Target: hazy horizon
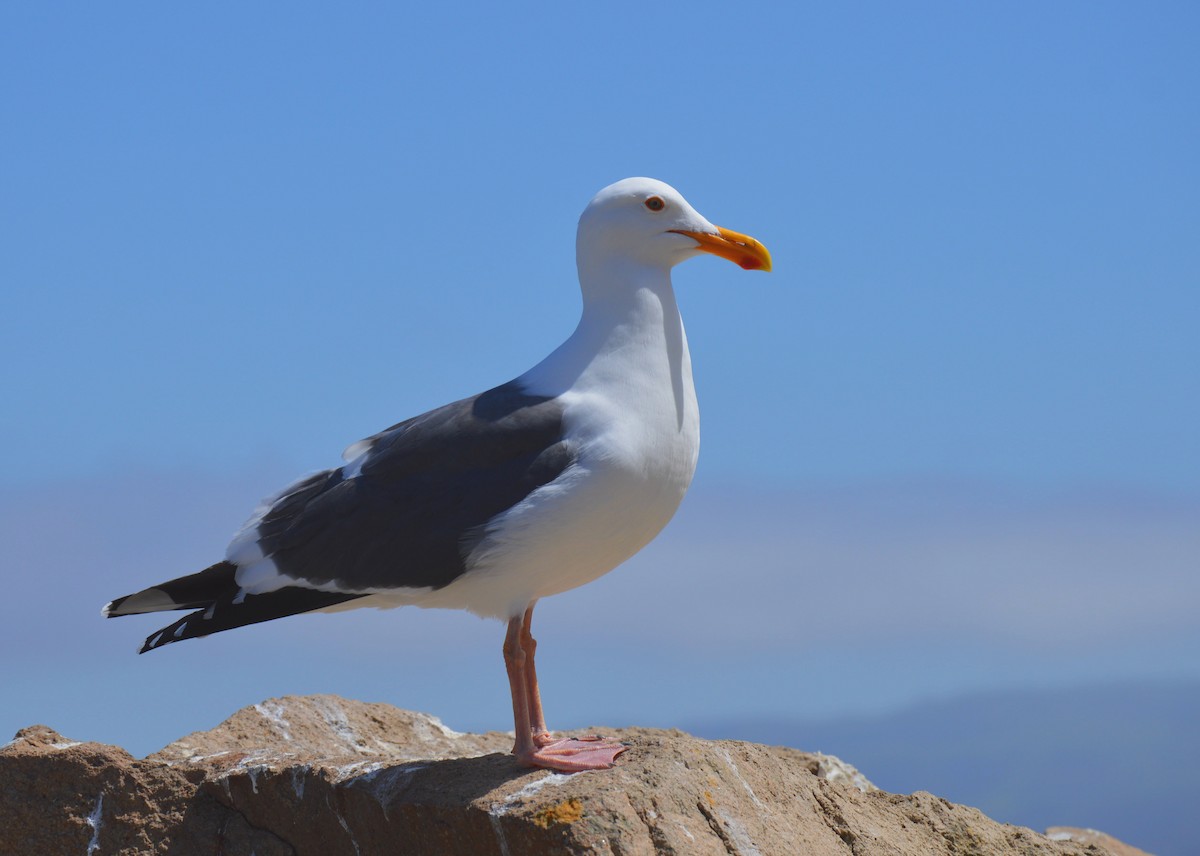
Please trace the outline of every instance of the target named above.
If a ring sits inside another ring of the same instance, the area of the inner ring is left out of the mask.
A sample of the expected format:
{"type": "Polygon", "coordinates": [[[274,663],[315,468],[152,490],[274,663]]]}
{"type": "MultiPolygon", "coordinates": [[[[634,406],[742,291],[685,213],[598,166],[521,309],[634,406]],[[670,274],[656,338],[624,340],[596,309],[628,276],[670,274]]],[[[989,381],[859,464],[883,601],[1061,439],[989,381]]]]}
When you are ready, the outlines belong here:
{"type": "MultiPolygon", "coordinates": [[[[880,712],[961,692],[1151,678],[1200,679],[1200,631],[1194,619],[1200,588],[1192,559],[1200,554],[1199,499],[1131,492],[1092,493],[891,482],[829,489],[781,490],[699,483],[663,536],[627,564],[589,586],[543,601],[537,623],[548,708],[556,723],[664,725],[708,715],[825,716],[880,712]]],[[[460,729],[508,728],[500,624],[453,611],[408,609],[300,617],[232,631],[137,657],[139,641],[167,622],[164,614],[104,621],[98,608],[110,598],[207,565],[216,558],[271,474],[193,474],[133,474],[0,493],[0,536],[7,545],[8,591],[0,633],[12,690],[0,708],[0,725],[11,731],[38,720],[83,737],[113,741],[143,755],[184,730],[208,727],[234,709],[272,695],[327,691],[431,712],[460,729]]]]}

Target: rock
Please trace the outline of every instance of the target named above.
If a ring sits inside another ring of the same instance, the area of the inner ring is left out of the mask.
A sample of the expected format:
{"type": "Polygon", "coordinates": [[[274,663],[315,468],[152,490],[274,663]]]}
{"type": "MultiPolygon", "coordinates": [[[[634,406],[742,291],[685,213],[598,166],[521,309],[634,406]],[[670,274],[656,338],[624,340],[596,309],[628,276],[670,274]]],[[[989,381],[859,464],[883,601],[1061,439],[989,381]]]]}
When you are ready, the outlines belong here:
{"type": "Polygon", "coordinates": [[[1096,830],[1062,826],[1057,826],[1046,829],[1046,834],[1051,840],[1064,841],[1072,841],[1086,845],[1094,845],[1103,852],[1110,853],[1114,856],[1151,856],[1144,851],[1124,843],[1102,832],[1096,830]]]}
{"type": "Polygon", "coordinates": [[[605,733],[630,744],[615,770],[569,775],[519,768],[509,754],[511,734],[457,734],[432,716],[326,696],[275,698],[239,711],[215,729],[186,736],[141,761],[117,747],[68,740],[43,725],[24,729],[0,751],[0,853],[165,854],[219,853],[228,856],[367,856],[390,853],[487,856],[537,856],[541,854],[687,854],[910,856],[985,854],[1033,856],[1128,856],[1142,852],[1095,832],[1058,830],[1052,837],[992,821],[975,809],[955,805],[930,794],[896,795],[877,790],[855,768],[830,756],[733,741],[704,741],[676,731],[633,729],[605,733]]]}
{"type": "Polygon", "coordinates": [[[292,758],[303,759],[305,763],[327,766],[323,761],[342,764],[395,762],[470,757],[510,750],[513,736],[495,731],[482,735],[464,734],[451,730],[435,717],[377,703],[351,702],[329,694],[268,700],[238,711],[214,729],[185,736],[146,759],[169,762],[217,760],[222,753],[260,754],[282,762],[292,758]]]}

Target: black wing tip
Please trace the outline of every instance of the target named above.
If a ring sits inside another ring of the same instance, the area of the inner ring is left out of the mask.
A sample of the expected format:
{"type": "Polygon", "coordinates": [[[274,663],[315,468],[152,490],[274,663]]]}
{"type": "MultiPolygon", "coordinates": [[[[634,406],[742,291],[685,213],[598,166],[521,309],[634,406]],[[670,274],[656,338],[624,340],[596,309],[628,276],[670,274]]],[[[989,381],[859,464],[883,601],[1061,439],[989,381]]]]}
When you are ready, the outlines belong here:
{"type": "Polygon", "coordinates": [[[197,610],[181,618],[147,637],[139,650],[137,654],[143,654],[177,641],[205,636],[221,628],[204,627],[205,616],[212,614],[207,610],[197,610]],[[195,626],[189,627],[194,622],[201,622],[195,626]]]}
{"type": "Polygon", "coordinates": [[[298,587],[286,587],[277,591],[256,595],[227,597],[186,615],[148,637],[137,653],[142,654],[175,642],[207,636],[230,629],[321,609],[366,596],[359,594],[326,592],[298,587]]]}
{"type": "Polygon", "coordinates": [[[152,635],[145,640],[137,651],[138,655],[141,655],[165,646],[179,640],[171,638],[159,639],[163,635],[161,632],[152,635]]]}
{"type": "Polygon", "coordinates": [[[137,653],[141,655],[179,640],[173,637],[169,632],[172,628],[168,627],[157,632],[146,638],[139,649],[137,653]]]}

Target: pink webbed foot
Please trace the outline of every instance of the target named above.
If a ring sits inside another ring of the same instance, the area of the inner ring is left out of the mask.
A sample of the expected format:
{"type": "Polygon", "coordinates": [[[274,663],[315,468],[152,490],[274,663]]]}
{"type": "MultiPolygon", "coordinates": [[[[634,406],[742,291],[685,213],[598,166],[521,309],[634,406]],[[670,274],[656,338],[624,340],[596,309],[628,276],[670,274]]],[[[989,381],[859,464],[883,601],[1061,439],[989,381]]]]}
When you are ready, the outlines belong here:
{"type": "Polygon", "coordinates": [[[540,734],[535,737],[536,750],[524,756],[518,754],[518,760],[522,765],[550,769],[567,773],[594,770],[608,769],[614,766],[615,758],[628,748],[623,744],[603,741],[599,736],[590,736],[579,739],[553,739],[547,734],[540,734]]]}

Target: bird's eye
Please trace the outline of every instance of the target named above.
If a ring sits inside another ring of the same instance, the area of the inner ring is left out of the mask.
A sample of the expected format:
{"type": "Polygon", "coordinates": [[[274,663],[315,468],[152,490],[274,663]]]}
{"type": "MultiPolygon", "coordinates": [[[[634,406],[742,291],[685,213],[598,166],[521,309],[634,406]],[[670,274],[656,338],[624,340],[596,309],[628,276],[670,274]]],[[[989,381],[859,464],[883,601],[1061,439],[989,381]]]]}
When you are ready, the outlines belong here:
{"type": "Polygon", "coordinates": [[[665,207],[665,202],[661,197],[655,196],[651,196],[645,200],[644,204],[649,210],[657,212],[663,210],[665,207]]]}

